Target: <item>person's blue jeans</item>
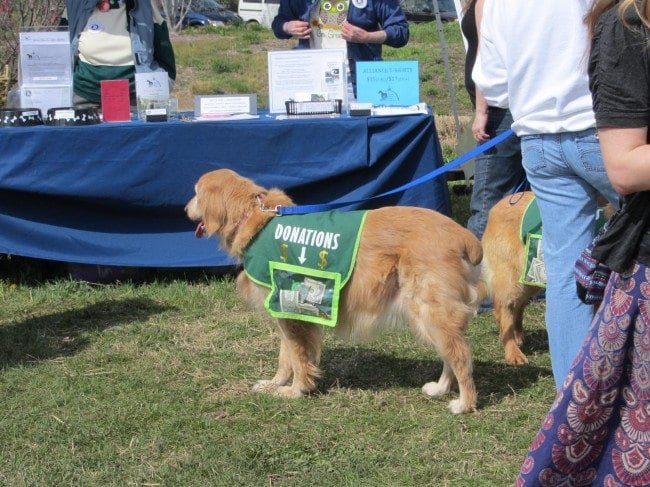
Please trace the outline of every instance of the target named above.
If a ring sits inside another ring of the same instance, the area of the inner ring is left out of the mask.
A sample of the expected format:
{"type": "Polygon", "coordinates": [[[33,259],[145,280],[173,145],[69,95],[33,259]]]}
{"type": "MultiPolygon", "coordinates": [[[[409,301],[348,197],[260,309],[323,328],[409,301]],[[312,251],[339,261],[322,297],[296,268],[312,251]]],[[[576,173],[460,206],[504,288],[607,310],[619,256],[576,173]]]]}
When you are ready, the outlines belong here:
{"type": "MultiPolygon", "coordinates": [[[[506,195],[511,193],[524,181],[525,174],[522,164],[522,158],[519,138],[513,135],[475,158],[473,190],[470,201],[470,213],[467,228],[480,239],[484,233],[490,209],[506,195]]],[[[513,121],[509,110],[495,107],[488,107],[488,118],[486,131],[492,138],[509,129],[513,121]]]]}
{"type": "Polygon", "coordinates": [[[543,252],[547,276],[546,299],[546,322],[553,373],[556,385],[559,389],[584,338],[593,316],[593,306],[582,303],[577,296],[574,274],[574,264],[581,251],[592,241],[596,230],[597,196],[601,194],[618,207],[618,196],[613,189],[605,171],[598,140],[594,128],[583,131],[522,136],[521,141],[524,168],[536,198],[543,226],[543,252]]]}

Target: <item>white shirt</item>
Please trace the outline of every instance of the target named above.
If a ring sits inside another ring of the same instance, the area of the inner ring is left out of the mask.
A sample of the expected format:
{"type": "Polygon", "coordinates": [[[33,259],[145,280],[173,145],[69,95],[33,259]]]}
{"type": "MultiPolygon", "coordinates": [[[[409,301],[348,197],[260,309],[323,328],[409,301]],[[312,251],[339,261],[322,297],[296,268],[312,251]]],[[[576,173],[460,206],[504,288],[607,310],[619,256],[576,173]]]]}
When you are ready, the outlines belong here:
{"type": "Polygon", "coordinates": [[[485,0],[481,28],[480,47],[472,77],[490,105],[510,108],[514,121],[512,128],[518,136],[545,133],[575,132],[596,126],[588,84],[587,64],[589,46],[586,27],[583,21],[591,0],[545,0],[541,2],[531,2],[527,0],[485,0]]]}

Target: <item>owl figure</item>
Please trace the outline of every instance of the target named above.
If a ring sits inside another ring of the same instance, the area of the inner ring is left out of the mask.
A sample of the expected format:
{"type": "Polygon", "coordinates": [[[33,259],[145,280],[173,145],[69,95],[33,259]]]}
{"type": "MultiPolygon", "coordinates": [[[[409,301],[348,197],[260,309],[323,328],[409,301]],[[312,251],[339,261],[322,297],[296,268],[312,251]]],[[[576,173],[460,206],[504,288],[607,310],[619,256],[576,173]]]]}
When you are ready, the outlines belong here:
{"type": "Polygon", "coordinates": [[[312,18],[312,26],[319,28],[327,27],[331,28],[336,26],[340,26],[347,17],[349,2],[348,0],[320,0],[314,11],[312,18]]]}

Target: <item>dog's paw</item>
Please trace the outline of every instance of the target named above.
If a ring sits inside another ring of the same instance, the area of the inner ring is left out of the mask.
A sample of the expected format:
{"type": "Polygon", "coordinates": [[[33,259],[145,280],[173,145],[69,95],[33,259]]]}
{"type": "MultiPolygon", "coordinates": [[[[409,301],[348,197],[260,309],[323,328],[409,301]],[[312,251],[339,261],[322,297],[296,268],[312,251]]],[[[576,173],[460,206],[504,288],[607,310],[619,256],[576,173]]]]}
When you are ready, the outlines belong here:
{"type": "Polygon", "coordinates": [[[506,346],[505,353],[505,359],[507,364],[518,366],[528,364],[528,360],[525,354],[516,346],[506,346]]]}
{"type": "Polygon", "coordinates": [[[295,388],[292,386],[278,386],[273,392],[274,396],[275,395],[291,398],[296,398],[304,396],[304,392],[299,389],[295,388]]]}
{"type": "Polygon", "coordinates": [[[472,412],[476,411],[475,406],[469,406],[465,404],[459,399],[455,399],[450,401],[448,405],[448,409],[454,414],[459,414],[472,412]]]}
{"type": "Polygon", "coordinates": [[[252,392],[271,393],[276,392],[278,385],[275,381],[271,380],[260,380],[256,382],[252,388],[252,392]]]}
{"type": "Polygon", "coordinates": [[[425,384],[422,388],[423,393],[429,396],[441,396],[447,394],[450,390],[450,386],[441,384],[438,382],[433,381],[425,384]]]}

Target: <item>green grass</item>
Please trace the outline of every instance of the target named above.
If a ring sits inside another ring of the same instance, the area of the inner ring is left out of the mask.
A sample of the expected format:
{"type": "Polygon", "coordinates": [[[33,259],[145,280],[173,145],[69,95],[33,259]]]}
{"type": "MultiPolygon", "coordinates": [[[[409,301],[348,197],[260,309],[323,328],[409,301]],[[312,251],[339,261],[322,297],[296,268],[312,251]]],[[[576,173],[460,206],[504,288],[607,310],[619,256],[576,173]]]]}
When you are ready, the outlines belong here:
{"type": "MultiPolygon", "coordinates": [[[[326,335],[318,392],[306,398],[291,400],[250,393],[251,384],[274,373],[278,348],[278,335],[269,320],[244,308],[237,297],[232,278],[211,272],[149,272],[139,281],[94,286],[70,280],[65,267],[57,264],[5,257],[0,258],[0,486],[153,486],[508,486],[514,480],[527,449],[553,399],[554,389],[543,319],[543,304],[534,303],[525,310],[525,349],[531,364],[520,368],[506,366],[493,317],[483,314],[476,317],[469,328],[479,400],[479,412],[455,417],[446,410],[451,396],[432,400],[419,392],[422,385],[440,375],[442,365],[433,352],[415,344],[406,332],[393,332],[369,344],[353,345],[326,335]]],[[[257,92],[263,105],[266,95],[266,48],[289,48],[289,43],[277,41],[264,29],[219,28],[197,33],[175,42],[180,76],[175,89],[182,93],[257,92]]],[[[386,55],[421,59],[424,99],[443,115],[449,112],[448,95],[435,24],[413,25],[411,44],[402,50],[386,49],[386,55]]],[[[444,26],[454,59],[459,106],[468,111],[462,84],[462,49],[456,23],[444,26]]],[[[454,216],[463,225],[467,219],[468,195],[452,196],[454,216]]]]}
{"type": "Polygon", "coordinates": [[[16,281],[10,277],[0,282],[0,485],[373,485],[508,485],[517,473],[525,452],[554,394],[540,304],[529,306],[526,319],[528,366],[516,368],[505,365],[493,318],[482,314],[474,320],[469,334],[474,354],[479,412],[455,417],[445,409],[450,397],[430,400],[419,392],[423,383],[436,378],[442,368],[434,353],[415,344],[407,333],[395,332],[364,346],[343,343],[328,335],[322,363],[323,375],[317,394],[296,401],[249,393],[254,380],[274,374],[278,342],[274,327],[263,317],[244,309],[235,294],[232,278],[208,276],[198,279],[163,278],[147,282],[94,286],[71,281],[60,275],[46,282],[16,281]]]}
{"type": "MultiPolygon", "coordinates": [[[[270,30],[258,27],[225,26],[213,28],[190,29],[187,34],[173,39],[179,72],[175,94],[181,101],[181,107],[191,110],[193,96],[218,93],[256,93],[258,97],[258,108],[265,108],[268,104],[267,51],[291,49],[297,42],[293,40],[276,40],[270,30]]],[[[452,105],[440,37],[435,23],[411,24],[411,36],[407,46],[397,49],[384,46],[384,59],[416,59],[420,62],[421,98],[438,114],[451,114],[452,105]]],[[[458,23],[452,22],[444,24],[444,34],[451,70],[455,104],[461,115],[471,115],[472,108],[463,83],[464,48],[461,39],[458,23]]]]}

